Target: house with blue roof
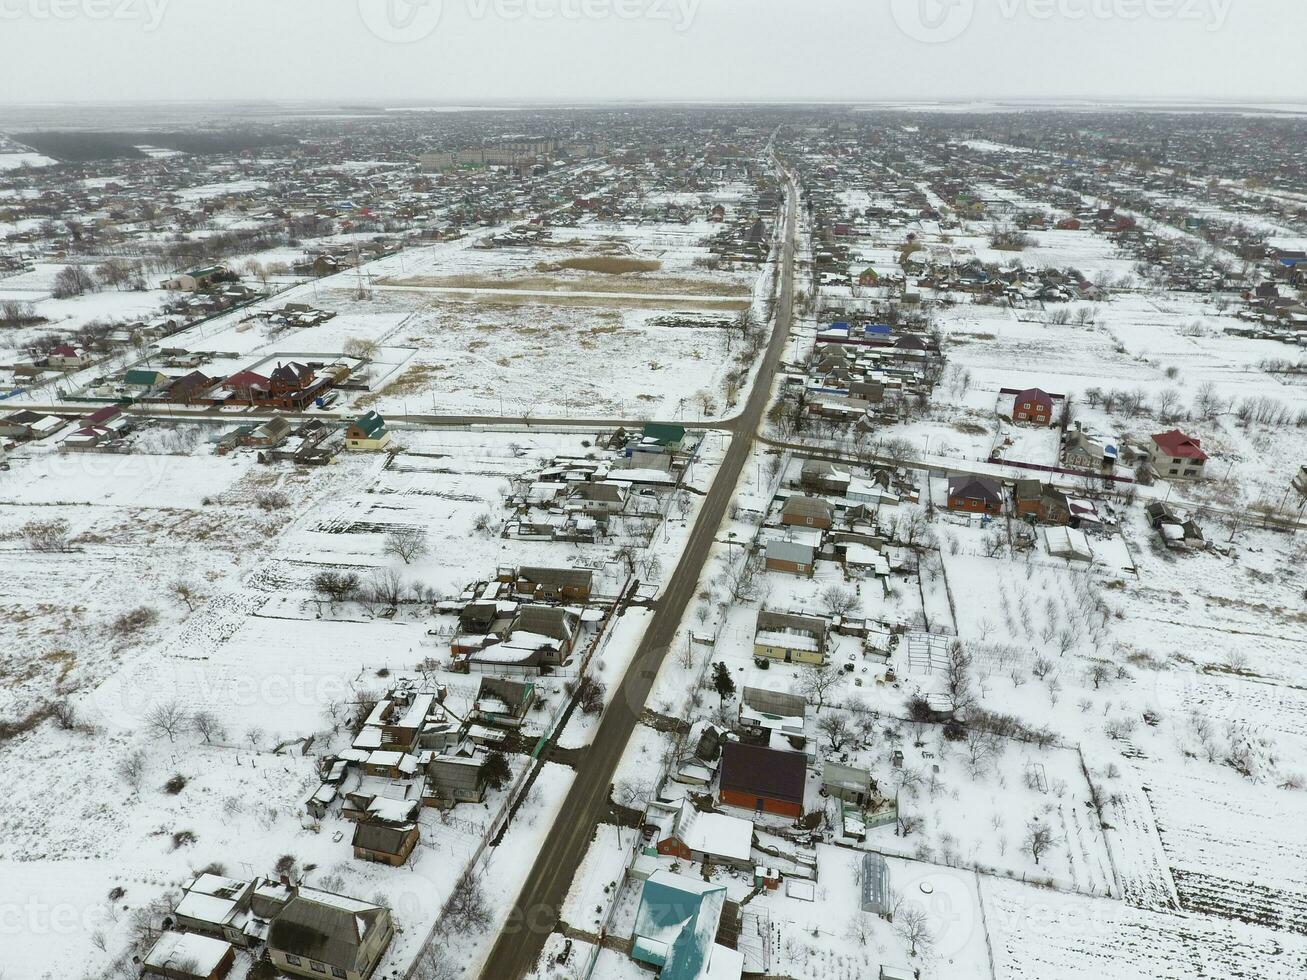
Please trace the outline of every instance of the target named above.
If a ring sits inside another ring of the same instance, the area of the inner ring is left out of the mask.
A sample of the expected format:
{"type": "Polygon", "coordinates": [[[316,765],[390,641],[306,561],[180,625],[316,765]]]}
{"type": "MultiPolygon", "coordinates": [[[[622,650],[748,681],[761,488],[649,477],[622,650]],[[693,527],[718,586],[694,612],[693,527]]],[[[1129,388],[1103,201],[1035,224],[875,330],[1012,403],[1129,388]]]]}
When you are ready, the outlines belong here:
{"type": "Polygon", "coordinates": [[[661,869],[651,875],[644,884],[633,933],[632,959],[656,968],[661,980],[740,980],[744,963],[742,954],[715,942],[727,898],[726,887],[661,869]]]}

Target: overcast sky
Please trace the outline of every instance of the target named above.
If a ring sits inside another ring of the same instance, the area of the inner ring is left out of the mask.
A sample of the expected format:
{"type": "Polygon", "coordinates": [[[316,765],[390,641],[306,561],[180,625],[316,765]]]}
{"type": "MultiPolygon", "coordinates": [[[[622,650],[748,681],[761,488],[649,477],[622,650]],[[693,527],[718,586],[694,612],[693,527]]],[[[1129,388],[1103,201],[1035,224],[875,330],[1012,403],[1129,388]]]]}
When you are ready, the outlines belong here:
{"type": "Polygon", "coordinates": [[[1016,98],[1189,99],[1307,102],[1307,3],[1302,0],[418,0],[112,0],[0,0],[0,102],[259,98],[474,103],[484,100],[674,99],[679,100],[860,100],[1016,98]]]}

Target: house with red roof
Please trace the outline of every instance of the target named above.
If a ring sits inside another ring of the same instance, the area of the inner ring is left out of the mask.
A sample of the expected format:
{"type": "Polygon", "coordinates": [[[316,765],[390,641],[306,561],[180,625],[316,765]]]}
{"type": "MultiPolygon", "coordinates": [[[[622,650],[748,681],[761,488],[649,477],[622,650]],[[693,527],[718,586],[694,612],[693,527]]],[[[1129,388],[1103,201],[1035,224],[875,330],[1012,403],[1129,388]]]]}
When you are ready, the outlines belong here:
{"type": "Polygon", "coordinates": [[[1055,397],[1039,388],[1031,388],[1015,393],[1011,417],[1014,422],[1042,426],[1053,426],[1056,421],[1054,410],[1055,397]]]}
{"type": "Polygon", "coordinates": [[[224,381],[221,387],[230,392],[233,401],[247,402],[252,405],[257,402],[266,400],[268,396],[270,387],[270,379],[249,369],[230,376],[224,381]]]}
{"type": "Polygon", "coordinates": [[[1202,479],[1208,456],[1201,448],[1201,440],[1191,437],[1177,429],[1151,436],[1152,446],[1149,453],[1150,464],[1160,477],[1174,480],[1202,479]]]}
{"type": "Polygon", "coordinates": [[[83,367],[89,362],[85,351],[70,344],[63,344],[54,348],[48,355],[48,363],[50,367],[61,369],[75,369],[83,367]]]}

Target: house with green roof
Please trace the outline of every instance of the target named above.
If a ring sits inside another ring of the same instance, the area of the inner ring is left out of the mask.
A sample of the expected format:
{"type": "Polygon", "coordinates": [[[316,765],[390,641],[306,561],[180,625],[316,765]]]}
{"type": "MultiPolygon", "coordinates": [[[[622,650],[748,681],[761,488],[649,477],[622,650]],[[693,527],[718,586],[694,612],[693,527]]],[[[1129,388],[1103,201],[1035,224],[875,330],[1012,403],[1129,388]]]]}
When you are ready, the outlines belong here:
{"type": "Polygon", "coordinates": [[[381,451],[388,447],[391,441],[391,433],[387,428],[384,418],[373,410],[357,418],[348,428],[346,434],[346,445],[348,449],[359,451],[381,451]]]}
{"type": "Polygon", "coordinates": [[[644,884],[633,933],[632,959],[656,968],[661,980],[739,980],[743,969],[743,955],[715,942],[727,899],[726,887],[659,869],[644,884]]]}
{"type": "Polygon", "coordinates": [[[149,369],[134,369],[128,371],[125,375],[122,382],[125,387],[138,389],[143,393],[154,390],[168,383],[167,376],[157,371],[149,369]]]}
{"type": "Polygon", "coordinates": [[[686,436],[686,429],[681,425],[658,423],[647,423],[644,428],[642,441],[646,444],[653,444],[671,452],[677,452],[683,447],[686,436]]]}

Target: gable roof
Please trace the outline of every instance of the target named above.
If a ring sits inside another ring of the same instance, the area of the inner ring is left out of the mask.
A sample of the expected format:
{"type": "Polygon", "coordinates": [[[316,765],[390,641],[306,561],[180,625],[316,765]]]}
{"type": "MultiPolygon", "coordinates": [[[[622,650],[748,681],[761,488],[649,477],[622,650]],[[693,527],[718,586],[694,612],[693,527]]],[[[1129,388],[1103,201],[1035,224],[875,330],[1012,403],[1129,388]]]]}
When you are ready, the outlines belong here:
{"type": "Polygon", "coordinates": [[[787,541],[772,540],[766,544],[766,560],[786,561],[804,565],[811,565],[814,560],[814,550],[811,546],[787,541]]]}
{"type": "Polygon", "coordinates": [[[363,433],[365,437],[375,437],[385,430],[385,420],[376,411],[371,411],[355,419],[353,427],[363,433]]]}
{"type": "Polygon", "coordinates": [[[413,829],[411,824],[396,826],[371,822],[360,822],[356,824],[352,842],[353,846],[396,856],[402,852],[406,841],[413,829]]]}
{"type": "Polygon", "coordinates": [[[128,371],[124,377],[124,384],[132,386],[153,386],[166,379],[164,375],[157,371],[142,369],[134,369],[128,371]]]}
{"type": "Polygon", "coordinates": [[[635,947],[632,955],[637,959],[660,967],[660,980],[698,980],[707,974],[718,927],[726,899],[726,887],[661,870],[651,875],[644,885],[634,927],[635,947]]]}
{"type": "Polygon", "coordinates": [[[649,423],[644,426],[643,435],[645,439],[650,439],[665,445],[679,443],[684,441],[686,434],[685,428],[679,425],[656,423],[649,423]]]}
{"type": "Polygon", "coordinates": [[[378,906],[314,890],[301,889],[300,893],[290,900],[271,924],[268,940],[270,948],[315,960],[347,970],[358,970],[363,941],[385,916],[385,910],[378,906]]]}
{"type": "Polygon", "coordinates": [[[241,388],[265,388],[269,382],[269,378],[250,370],[246,370],[228,377],[223,384],[224,388],[234,389],[241,388]]]}
{"type": "Polygon", "coordinates": [[[1049,393],[1039,388],[1030,388],[1017,393],[1014,399],[1016,403],[1033,402],[1047,404],[1051,404],[1053,399],[1049,393]]]}
{"type": "Polygon", "coordinates": [[[1179,430],[1172,430],[1164,433],[1153,435],[1152,440],[1166,455],[1176,458],[1185,458],[1200,462],[1206,461],[1209,457],[1201,448],[1201,440],[1187,436],[1179,430]]]}
{"type": "Polygon", "coordinates": [[[723,746],[720,783],[721,789],[802,805],[806,775],[806,758],[802,753],[781,751],[732,741],[723,746]]]}
{"type": "Polygon", "coordinates": [[[948,493],[950,498],[976,499],[997,501],[1001,501],[1001,485],[995,480],[983,477],[963,476],[950,478],[948,493]]]}

